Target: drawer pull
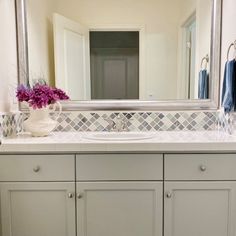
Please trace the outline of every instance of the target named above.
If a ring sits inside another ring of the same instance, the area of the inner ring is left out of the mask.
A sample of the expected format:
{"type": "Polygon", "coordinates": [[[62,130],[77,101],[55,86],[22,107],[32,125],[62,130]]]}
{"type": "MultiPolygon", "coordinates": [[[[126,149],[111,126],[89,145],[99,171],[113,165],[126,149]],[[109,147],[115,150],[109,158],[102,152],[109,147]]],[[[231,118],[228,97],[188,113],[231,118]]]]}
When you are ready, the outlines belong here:
{"type": "Polygon", "coordinates": [[[171,192],[167,192],[166,195],[166,197],[170,199],[172,197],[172,193],[171,192]]]}
{"type": "Polygon", "coordinates": [[[37,166],[33,168],[33,171],[36,173],[40,171],[40,166],[37,166]]]}
{"type": "Polygon", "coordinates": [[[205,167],[207,166],[201,165],[200,168],[201,171],[204,172],[205,172],[207,168],[205,167]]]}
{"type": "Polygon", "coordinates": [[[77,196],[78,199],[82,199],[83,195],[82,193],[78,193],[77,196]]]}
{"type": "Polygon", "coordinates": [[[68,198],[72,199],[74,197],[74,193],[68,193],[68,198]]]}

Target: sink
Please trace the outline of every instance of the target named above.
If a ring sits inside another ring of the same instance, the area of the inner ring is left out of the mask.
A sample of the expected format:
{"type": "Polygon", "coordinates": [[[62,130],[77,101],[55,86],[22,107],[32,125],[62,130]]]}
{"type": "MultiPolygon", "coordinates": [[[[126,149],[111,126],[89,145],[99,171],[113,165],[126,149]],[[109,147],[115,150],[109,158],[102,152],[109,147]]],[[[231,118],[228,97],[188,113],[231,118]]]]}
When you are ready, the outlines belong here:
{"type": "Polygon", "coordinates": [[[124,141],[141,140],[150,139],[154,137],[154,134],[150,133],[134,132],[103,132],[99,133],[93,133],[87,134],[82,138],[92,140],[111,141],[124,141]]]}

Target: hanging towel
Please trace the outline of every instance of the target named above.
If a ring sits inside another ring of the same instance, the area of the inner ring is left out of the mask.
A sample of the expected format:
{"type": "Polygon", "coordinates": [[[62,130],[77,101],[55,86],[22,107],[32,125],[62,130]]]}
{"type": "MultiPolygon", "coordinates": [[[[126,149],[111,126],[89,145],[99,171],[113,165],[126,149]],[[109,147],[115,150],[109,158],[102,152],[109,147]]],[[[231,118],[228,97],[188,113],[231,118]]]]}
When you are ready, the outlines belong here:
{"type": "Polygon", "coordinates": [[[209,97],[209,75],[206,69],[202,70],[199,73],[198,90],[198,98],[201,99],[208,99],[209,97]]]}
{"type": "Polygon", "coordinates": [[[229,113],[234,107],[234,111],[236,107],[236,93],[235,89],[236,71],[236,61],[234,60],[233,60],[231,61],[226,62],[225,67],[223,84],[222,93],[222,106],[224,109],[225,113],[229,113]]]}

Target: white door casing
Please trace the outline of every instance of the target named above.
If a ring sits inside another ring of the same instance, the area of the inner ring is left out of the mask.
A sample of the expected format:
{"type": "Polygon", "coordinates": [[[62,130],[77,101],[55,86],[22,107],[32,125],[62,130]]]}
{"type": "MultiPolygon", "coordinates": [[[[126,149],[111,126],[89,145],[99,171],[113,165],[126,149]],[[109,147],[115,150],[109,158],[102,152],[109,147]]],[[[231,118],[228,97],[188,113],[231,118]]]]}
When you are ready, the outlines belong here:
{"type": "Polygon", "coordinates": [[[90,24],[89,27],[89,31],[105,31],[109,32],[116,31],[138,31],[139,33],[139,99],[142,100],[146,100],[147,96],[147,82],[146,75],[147,77],[146,70],[146,26],[142,24],[90,24]]]}

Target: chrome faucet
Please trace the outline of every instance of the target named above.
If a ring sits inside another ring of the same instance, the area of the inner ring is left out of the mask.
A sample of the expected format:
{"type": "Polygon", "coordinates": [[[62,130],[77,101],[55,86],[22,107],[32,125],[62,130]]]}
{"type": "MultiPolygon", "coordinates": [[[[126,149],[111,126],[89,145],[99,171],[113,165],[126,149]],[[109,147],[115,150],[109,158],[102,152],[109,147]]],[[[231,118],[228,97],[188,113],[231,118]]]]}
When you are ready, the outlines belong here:
{"type": "Polygon", "coordinates": [[[120,115],[118,115],[115,120],[113,120],[109,118],[104,118],[104,120],[106,120],[109,124],[108,129],[110,130],[108,131],[120,132],[129,131],[128,127],[127,120],[123,119],[120,115]]]}

